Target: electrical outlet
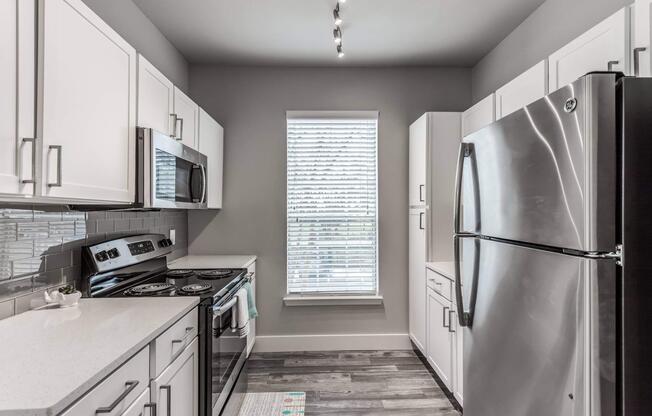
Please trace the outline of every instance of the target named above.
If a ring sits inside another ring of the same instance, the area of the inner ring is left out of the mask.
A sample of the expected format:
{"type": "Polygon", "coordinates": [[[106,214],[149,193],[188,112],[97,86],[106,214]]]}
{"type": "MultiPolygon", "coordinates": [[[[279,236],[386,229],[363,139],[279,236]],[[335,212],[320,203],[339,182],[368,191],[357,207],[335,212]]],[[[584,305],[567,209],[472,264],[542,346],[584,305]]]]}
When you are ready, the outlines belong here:
{"type": "Polygon", "coordinates": [[[176,234],[175,229],[170,229],[170,240],[171,240],[173,245],[177,244],[176,243],[176,234]]]}

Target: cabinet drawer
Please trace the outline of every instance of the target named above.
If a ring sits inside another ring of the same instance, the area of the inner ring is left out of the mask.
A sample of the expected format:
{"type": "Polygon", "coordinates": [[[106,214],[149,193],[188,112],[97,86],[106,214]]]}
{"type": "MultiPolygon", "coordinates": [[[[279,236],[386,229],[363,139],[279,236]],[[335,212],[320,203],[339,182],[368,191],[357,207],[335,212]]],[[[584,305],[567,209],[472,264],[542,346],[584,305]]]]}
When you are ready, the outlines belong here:
{"type": "Polygon", "coordinates": [[[427,285],[433,290],[441,295],[448,300],[452,300],[452,282],[447,278],[437,273],[430,269],[426,269],[427,285]]]}
{"type": "Polygon", "coordinates": [[[174,359],[178,355],[187,347],[198,334],[198,316],[197,307],[183,317],[157,338],[154,343],[153,360],[151,367],[153,374],[152,378],[156,378],[174,359]]]}
{"type": "Polygon", "coordinates": [[[101,415],[111,416],[123,414],[132,402],[138,398],[140,394],[148,388],[149,380],[149,347],[146,347],[119,368],[84,396],[70,408],[61,415],[64,416],[76,416],[101,415]]]}

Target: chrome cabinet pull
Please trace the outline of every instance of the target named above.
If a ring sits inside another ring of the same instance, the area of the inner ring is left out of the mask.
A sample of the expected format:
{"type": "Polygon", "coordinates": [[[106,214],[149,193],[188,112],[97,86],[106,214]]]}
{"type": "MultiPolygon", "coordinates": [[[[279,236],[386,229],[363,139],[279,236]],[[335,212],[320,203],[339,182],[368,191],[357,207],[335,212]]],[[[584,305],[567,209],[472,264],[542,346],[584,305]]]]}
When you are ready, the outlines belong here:
{"type": "Polygon", "coordinates": [[[119,403],[123,401],[136,387],[140,382],[136,380],[126,381],[125,384],[126,389],[109,405],[110,406],[97,408],[94,414],[110,413],[117,407],[119,403]]]}
{"type": "Polygon", "coordinates": [[[31,179],[23,179],[21,182],[24,184],[35,184],[36,170],[36,138],[23,138],[22,141],[23,144],[27,143],[31,143],[32,148],[31,155],[31,179]]]}
{"type": "Polygon", "coordinates": [[[166,416],[171,416],[171,395],[172,389],[171,385],[164,385],[159,388],[162,390],[166,390],[167,394],[167,400],[166,404],[167,412],[166,416]]]}
{"type": "Polygon", "coordinates": [[[451,333],[455,333],[456,332],[454,328],[453,330],[453,326],[452,322],[453,322],[452,318],[452,314],[456,313],[455,312],[455,311],[449,309],[448,313],[449,319],[448,331],[451,333]]]}
{"type": "Polygon", "coordinates": [[[648,47],[637,47],[639,48],[634,48],[633,53],[634,51],[634,74],[637,78],[638,77],[640,73],[640,54],[648,49],[646,48],[648,47]]]}
{"type": "MultiPolygon", "coordinates": [[[[186,327],[185,330],[185,335],[180,339],[175,339],[171,341],[173,349],[176,344],[186,345],[185,344],[187,343],[189,335],[191,334],[194,329],[194,327],[186,327]]],[[[177,352],[173,354],[173,356],[172,361],[173,361],[183,352],[183,348],[180,348],[177,352]]]]}
{"type": "Polygon", "coordinates": [[[48,187],[61,187],[62,185],[62,146],[60,145],[49,145],[49,150],[53,150],[57,151],[57,181],[54,183],[47,183],[48,187]]]}
{"type": "Polygon", "coordinates": [[[178,118],[177,114],[171,113],[170,112],[170,116],[173,120],[172,119],[173,129],[172,134],[170,134],[170,137],[177,139],[177,122],[178,118]]]}
{"type": "Polygon", "coordinates": [[[148,403],[144,405],[144,408],[149,408],[150,410],[150,416],[157,416],[157,410],[156,403],[148,403]]]}
{"type": "Polygon", "coordinates": [[[178,122],[179,120],[180,128],[180,134],[177,139],[178,140],[183,140],[184,121],[184,119],[179,117],[178,117],[177,118],[178,122]]]}
{"type": "Polygon", "coordinates": [[[424,222],[424,212],[421,212],[419,215],[419,229],[423,230],[425,229],[424,222]]]}
{"type": "Polygon", "coordinates": [[[425,185],[419,185],[419,198],[420,202],[425,202],[425,199],[423,195],[423,191],[425,187],[425,185]]]}
{"type": "MultiPolygon", "coordinates": [[[[442,322],[442,326],[445,328],[449,328],[450,326],[450,319],[448,325],[446,325],[446,320],[447,312],[450,308],[446,306],[443,307],[442,322]]],[[[449,316],[450,318],[450,315],[449,316]]]]}
{"type": "Polygon", "coordinates": [[[608,62],[608,71],[612,72],[614,66],[619,64],[619,61],[617,60],[613,60],[608,62]]]}

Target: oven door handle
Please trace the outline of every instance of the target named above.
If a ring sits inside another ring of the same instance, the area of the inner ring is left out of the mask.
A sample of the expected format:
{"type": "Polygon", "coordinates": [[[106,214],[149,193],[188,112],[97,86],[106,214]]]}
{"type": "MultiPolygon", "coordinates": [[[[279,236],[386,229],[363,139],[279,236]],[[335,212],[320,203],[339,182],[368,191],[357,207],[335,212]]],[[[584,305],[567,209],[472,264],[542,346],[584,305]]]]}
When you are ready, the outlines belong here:
{"type": "Polygon", "coordinates": [[[229,310],[233,308],[237,303],[237,297],[234,296],[234,297],[223,305],[216,307],[213,308],[213,313],[215,319],[215,317],[219,317],[221,316],[229,310]]]}

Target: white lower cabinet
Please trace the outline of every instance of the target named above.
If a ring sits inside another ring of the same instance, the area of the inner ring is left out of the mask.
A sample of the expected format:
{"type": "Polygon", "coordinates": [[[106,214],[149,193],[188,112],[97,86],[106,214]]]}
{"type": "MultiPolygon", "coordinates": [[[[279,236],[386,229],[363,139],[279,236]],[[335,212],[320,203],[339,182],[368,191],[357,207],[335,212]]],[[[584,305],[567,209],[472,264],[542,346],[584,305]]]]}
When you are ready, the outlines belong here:
{"type": "Polygon", "coordinates": [[[148,388],[149,378],[149,369],[150,351],[149,346],[143,349],[75,403],[67,410],[63,412],[60,416],[85,416],[97,414],[109,416],[122,415],[137,398],[148,388]]]}
{"type": "Polygon", "coordinates": [[[426,297],[424,291],[426,287],[426,270],[425,266],[426,258],[426,213],[425,209],[415,209],[410,211],[409,218],[409,311],[409,336],[414,343],[421,352],[426,353],[427,337],[426,323],[427,319],[426,314],[426,297]]]}
{"type": "Polygon", "coordinates": [[[196,339],[185,349],[178,356],[162,374],[151,382],[151,401],[157,404],[157,416],[176,416],[180,415],[189,416],[196,416],[198,412],[198,340],[196,339]]]}
{"type": "Polygon", "coordinates": [[[452,304],[453,311],[452,316],[451,326],[455,332],[455,351],[454,366],[453,389],[454,398],[463,406],[464,364],[464,344],[463,340],[464,336],[464,328],[459,325],[459,319],[457,314],[456,297],[454,296],[452,304]]]}
{"type": "Polygon", "coordinates": [[[427,354],[427,359],[430,364],[448,389],[452,391],[453,385],[453,371],[454,343],[455,339],[453,330],[450,326],[453,314],[451,311],[451,302],[428,287],[427,292],[428,333],[427,354]]]}
{"type": "Polygon", "coordinates": [[[150,401],[150,390],[148,387],[136,400],[121,416],[156,416],[156,405],[150,401]]]}

